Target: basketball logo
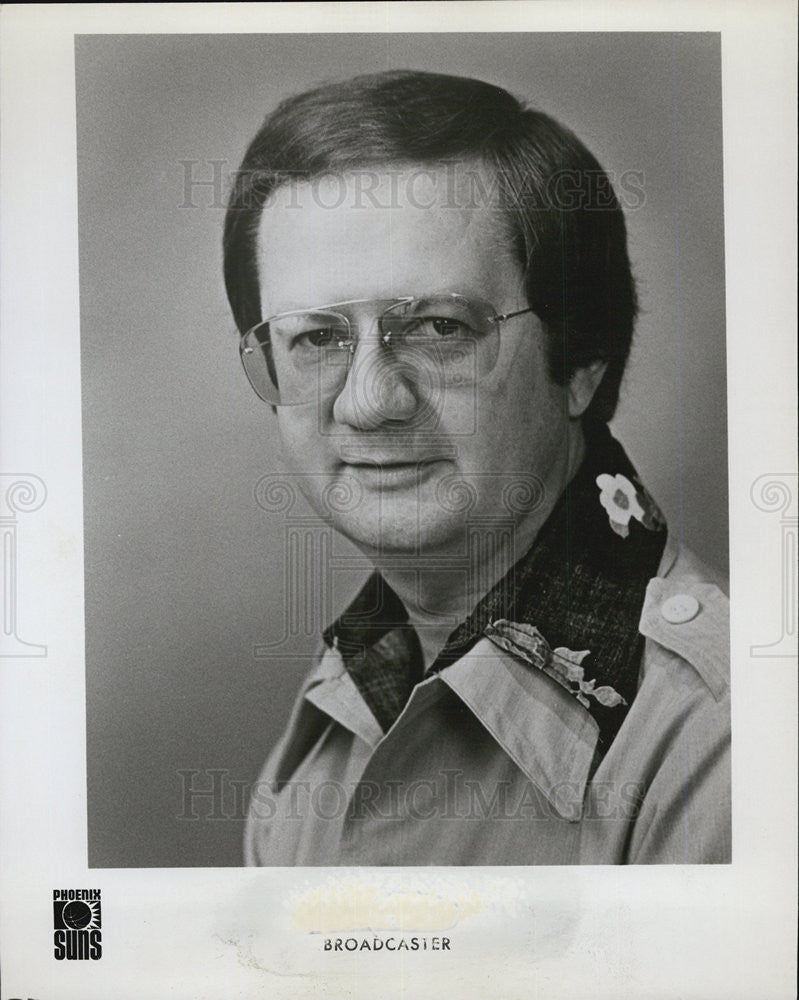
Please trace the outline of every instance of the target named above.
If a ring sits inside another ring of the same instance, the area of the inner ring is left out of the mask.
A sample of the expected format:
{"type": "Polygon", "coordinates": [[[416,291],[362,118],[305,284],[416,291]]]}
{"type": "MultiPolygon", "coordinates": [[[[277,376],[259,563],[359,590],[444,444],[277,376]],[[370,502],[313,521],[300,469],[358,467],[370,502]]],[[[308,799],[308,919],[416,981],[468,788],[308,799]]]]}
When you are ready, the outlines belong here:
{"type": "Polygon", "coordinates": [[[99,959],[102,955],[101,932],[101,906],[99,889],[53,890],[54,932],[54,957],[59,960],[74,960],[99,959]]]}

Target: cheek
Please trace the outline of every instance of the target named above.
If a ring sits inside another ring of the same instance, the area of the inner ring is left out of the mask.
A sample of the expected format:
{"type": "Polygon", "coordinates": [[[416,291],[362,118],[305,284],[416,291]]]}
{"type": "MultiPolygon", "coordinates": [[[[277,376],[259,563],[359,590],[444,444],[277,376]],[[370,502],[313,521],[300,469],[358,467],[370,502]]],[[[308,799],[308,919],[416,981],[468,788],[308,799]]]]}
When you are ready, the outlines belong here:
{"type": "Polygon", "coordinates": [[[301,426],[291,416],[287,416],[285,411],[278,410],[277,417],[280,442],[284,458],[289,466],[293,467],[293,460],[299,452],[298,441],[304,437],[301,426]]]}
{"type": "Polygon", "coordinates": [[[325,495],[330,482],[324,448],[326,438],[318,433],[316,415],[309,416],[293,408],[278,410],[278,428],[284,466],[292,483],[299,491],[314,511],[321,515],[326,514],[325,495]]]}
{"type": "Polygon", "coordinates": [[[459,466],[463,472],[479,474],[493,473],[499,477],[497,483],[504,483],[508,474],[529,473],[546,479],[563,458],[568,446],[568,398],[566,390],[551,383],[545,372],[528,361],[506,372],[489,390],[485,385],[477,401],[477,424],[475,433],[458,440],[459,466]]]}
{"type": "Polygon", "coordinates": [[[326,465],[322,459],[325,453],[328,437],[319,431],[319,416],[316,409],[293,407],[278,410],[278,429],[284,460],[288,468],[293,471],[320,471],[326,465]]]}

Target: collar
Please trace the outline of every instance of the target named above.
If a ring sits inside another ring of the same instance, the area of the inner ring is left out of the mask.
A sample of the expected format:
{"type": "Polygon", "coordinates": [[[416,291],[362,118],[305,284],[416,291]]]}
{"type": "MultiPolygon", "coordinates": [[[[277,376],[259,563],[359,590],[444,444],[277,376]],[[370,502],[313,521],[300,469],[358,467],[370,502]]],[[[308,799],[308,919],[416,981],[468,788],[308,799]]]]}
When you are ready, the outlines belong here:
{"type": "MultiPolygon", "coordinates": [[[[449,688],[480,721],[503,750],[546,798],[561,818],[573,822],[581,818],[586,786],[596,763],[598,725],[591,715],[540,671],[530,670],[525,662],[503,650],[488,638],[482,638],[457,662],[417,684],[392,727],[393,739],[412,741],[416,717],[449,688]]],[[[290,739],[279,747],[272,765],[272,781],[287,781],[304,755],[324,734],[326,721],[333,719],[374,750],[384,734],[356,687],[337,648],[326,650],[305,684],[289,729],[290,739]]]]}
{"type": "Polygon", "coordinates": [[[324,638],[328,646],[340,654],[347,671],[383,731],[387,731],[402,711],[414,687],[423,677],[423,657],[417,633],[408,623],[408,614],[400,599],[378,573],[373,573],[344,614],[325,631],[324,638]]]}
{"type": "MultiPolygon", "coordinates": [[[[470,615],[454,630],[430,671],[440,674],[459,661],[483,637],[569,691],[599,727],[599,752],[606,752],[636,695],[643,642],[638,626],[648,582],[656,574],[666,543],[665,522],[623,450],[604,425],[586,427],[586,455],[579,470],[562,494],[530,550],[479,602],[470,615]]],[[[345,667],[384,732],[391,726],[423,674],[421,649],[403,604],[377,573],[372,575],[349,608],[325,633],[325,642],[340,651],[345,667]]]]}

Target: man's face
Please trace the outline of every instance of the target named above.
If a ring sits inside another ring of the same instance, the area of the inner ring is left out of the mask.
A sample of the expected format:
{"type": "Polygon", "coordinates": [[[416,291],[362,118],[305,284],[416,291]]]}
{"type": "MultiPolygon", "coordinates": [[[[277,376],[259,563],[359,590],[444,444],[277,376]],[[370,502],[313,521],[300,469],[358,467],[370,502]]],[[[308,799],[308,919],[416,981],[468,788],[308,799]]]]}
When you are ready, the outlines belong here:
{"type": "MultiPolygon", "coordinates": [[[[537,482],[544,488],[548,507],[564,486],[570,439],[577,425],[569,417],[568,390],[552,383],[547,370],[544,333],[538,318],[529,312],[501,323],[495,367],[477,380],[428,378],[392,360],[391,348],[382,343],[367,306],[346,307],[360,334],[345,382],[326,398],[277,408],[277,422],[288,465],[314,509],[369,554],[461,551],[468,520],[491,518],[518,523],[536,516],[519,498],[537,482]]],[[[451,293],[488,302],[501,314],[526,308],[522,270],[511,249],[497,209],[469,195],[468,183],[443,172],[409,168],[343,178],[279,189],[263,212],[259,232],[259,275],[263,316],[335,303],[451,293]]]]}

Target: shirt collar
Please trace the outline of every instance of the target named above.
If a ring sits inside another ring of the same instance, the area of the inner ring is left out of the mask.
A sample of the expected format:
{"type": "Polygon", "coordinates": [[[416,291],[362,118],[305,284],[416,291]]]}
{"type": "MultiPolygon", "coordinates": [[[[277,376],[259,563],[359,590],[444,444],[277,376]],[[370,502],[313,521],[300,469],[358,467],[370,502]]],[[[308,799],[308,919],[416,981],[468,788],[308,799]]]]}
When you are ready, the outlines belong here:
{"type": "Polygon", "coordinates": [[[378,573],[373,573],[344,614],[324,632],[326,644],[339,653],[347,671],[383,731],[387,731],[402,711],[415,685],[422,679],[424,671],[423,655],[417,634],[408,623],[408,615],[403,603],[378,573]]]}
{"type": "MultiPolygon", "coordinates": [[[[406,739],[412,742],[416,716],[441,697],[444,688],[449,688],[476,716],[498,744],[543,795],[561,818],[574,822],[582,816],[585,789],[597,759],[598,725],[591,715],[540,671],[530,670],[523,661],[506,652],[487,637],[482,639],[454,664],[417,684],[397,720],[391,736],[402,744],[406,739]]],[[[276,776],[285,778],[291,772],[287,763],[298,759],[297,745],[308,747],[318,740],[324,729],[323,718],[332,718],[374,749],[384,735],[359,693],[338,649],[329,648],[307,680],[290,744],[283,748],[274,765],[276,776]],[[308,714],[321,711],[322,716],[308,714]]]]}
{"type": "Polygon", "coordinates": [[[586,786],[597,760],[599,729],[596,721],[575,700],[568,697],[542,672],[529,669],[525,663],[504,651],[488,638],[482,638],[461,658],[441,673],[441,678],[480,720],[496,741],[564,819],[574,822],[581,817],[586,786]]]}

